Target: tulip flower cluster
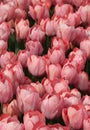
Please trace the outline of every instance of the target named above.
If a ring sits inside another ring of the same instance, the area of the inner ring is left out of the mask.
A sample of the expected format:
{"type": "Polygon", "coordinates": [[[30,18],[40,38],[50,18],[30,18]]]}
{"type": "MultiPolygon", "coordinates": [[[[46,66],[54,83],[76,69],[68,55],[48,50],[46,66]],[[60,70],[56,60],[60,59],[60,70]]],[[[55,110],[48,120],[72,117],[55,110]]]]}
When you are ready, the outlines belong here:
{"type": "Polygon", "coordinates": [[[90,0],[1,0],[0,3],[0,130],[90,130],[90,0]]]}

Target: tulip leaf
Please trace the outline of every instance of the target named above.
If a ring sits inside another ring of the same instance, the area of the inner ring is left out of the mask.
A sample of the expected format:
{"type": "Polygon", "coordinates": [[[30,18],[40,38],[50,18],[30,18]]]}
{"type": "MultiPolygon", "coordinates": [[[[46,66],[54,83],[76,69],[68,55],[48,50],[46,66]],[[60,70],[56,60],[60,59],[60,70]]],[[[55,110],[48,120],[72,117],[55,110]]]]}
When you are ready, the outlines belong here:
{"type": "Polygon", "coordinates": [[[44,48],[43,54],[47,54],[48,50],[51,46],[51,41],[52,37],[51,36],[47,36],[46,34],[44,41],[42,45],[43,45],[43,50],[44,48]]]}
{"type": "Polygon", "coordinates": [[[15,34],[10,34],[10,36],[8,40],[8,51],[11,51],[15,52],[15,48],[16,38],[15,34]]]}
{"type": "Polygon", "coordinates": [[[54,12],[54,5],[52,5],[49,12],[50,16],[50,18],[53,16],[54,12]]]}

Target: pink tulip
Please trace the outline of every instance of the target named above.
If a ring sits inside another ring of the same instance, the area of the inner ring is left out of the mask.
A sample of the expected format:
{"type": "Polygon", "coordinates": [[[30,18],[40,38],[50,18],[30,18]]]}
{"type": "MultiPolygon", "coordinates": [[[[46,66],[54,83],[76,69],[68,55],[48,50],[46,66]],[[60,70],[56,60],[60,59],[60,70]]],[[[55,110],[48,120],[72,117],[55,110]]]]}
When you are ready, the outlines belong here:
{"type": "Polygon", "coordinates": [[[40,26],[36,24],[36,25],[30,28],[29,33],[27,38],[28,42],[30,40],[34,41],[38,41],[42,43],[45,37],[45,33],[40,26]]]}
{"type": "Polygon", "coordinates": [[[40,97],[43,97],[45,93],[45,90],[43,85],[41,84],[43,83],[37,82],[35,83],[33,82],[32,81],[30,85],[35,88],[38,93],[39,93],[40,97]]]}
{"type": "Polygon", "coordinates": [[[12,116],[14,116],[15,115],[20,117],[21,115],[21,114],[18,107],[17,102],[14,98],[9,104],[3,104],[3,114],[8,114],[12,116]]]}
{"type": "Polygon", "coordinates": [[[61,73],[61,77],[66,80],[67,80],[69,84],[75,84],[77,80],[77,71],[75,67],[71,64],[67,64],[63,66],[61,73]]]}
{"type": "Polygon", "coordinates": [[[49,17],[49,10],[47,4],[39,3],[41,4],[37,4],[33,6],[30,5],[29,8],[29,12],[28,13],[34,20],[38,19],[37,20],[43,19],[44,17],[44,19],[48,17],[49,17]]]}
{"type": "Polygon", "coordinates": [[[26,50],[19,50],[17,56],[19,62],[21,63],[22,67],[26,67],[27,66],[26,62],[27,64],[27,60],[30,55],[30,52],[26,50]]]}
{"type": "Polygon", "coordinates": [[[8,1],[4,3],[0,3],[0,12],[3,12],[1,13],[0,14],[0,23],[5,22],[3,21],[9,20],[13,18],[14,18],[14,12],[16,7],[16,3],[15,0],[11,1],[8,1]]]}
{"type": "Polygon", "coordinates": [[[19,62],[17,62],[13,64],[8,64],[4,70],[3,72],[4,74],[5,75],[10,78],[11,81],[13,86],[14,92],[16,95],[16,90],[19,84],[24,84],[25,82],[25,77],[22,66],[21,65],[19,62]]]}
{"type": "Polygon", "coordinates": [[[40,42],[38,41],[33,41],[29,40],[31,41],[26,42],[26,48],[30,53],[32,55],[41,55],[43,51],[43,48],[40,42]]]}
{"type": "Polygon", "coordinates": [[[66,2],[71,4],[77,7],[81,6],[83,3],[88,2],[88,0],[83,0],[85,1],[81,0],[80,1],[74,0],[65,0],[66,2]]]}
{"type": "Polygon", "coordinates": [[[78,70],[76,71],[80,71],[84,69],[86,61],[86,57],[83,51],[77,48],[72,49],[74,50],[69,54],[69,62],[74,66],[76,66],[74,67],[78,70]]]}
{"type": "Polygon", "coordinates": [[[28,0],[16,0],[17,4],[18,7],[24,10],[25,9],[27,9],[27,6],[28,0]]]}
{"type": "Polygon", "coordinates": [[[63,40],[67,40],[70,41],[72,37],[72,35],[75,29],[73,26],[69,26],[66,24],[64,19],[60,19],[58,24],[57,33],[56,32],[57,37],[59,37],[63,39],[63,40]]]}
{"type": "Polygon", "coordinates": [[[84,105],[87,112],[90,117],[90,96],[86,95],[82,97],[82,104],[84,105]]]}
{"type": "Polygon", "coordinates": [[[90,96],[86,95],[84,97],[83,95],[82,101],[83,105],[90,105],[90,96]]]}
{"type": "Polygon", "coordinates": [[[74,89],[72,94],[72,89],[71,92],[63,92],[63,94],[61,95],[64,99],[64,106],[67,107],[74,105],[77,105],[81,103],[81,94],[80,93],[77,89],[74,89]],[[77,96],[79,93],[80,96],[77,96]],[[75,91],[75,95],[74,93],[75,91]],[[77,94],[77,95],[76,95],[76,94],[77,94]]]}
{"type": "Polygon", "coordinates": [[[54,94],[52,93],[60,94],[60,96],[63,92],[67,92],[71,90],[70,89],[68,85],[68,82],[63,79],[57,79],[53,80],[47,79],[44,78],[42,81],[42,83],[46,93],[49,94],[54,94]]]}
{"type": "Polygon", "coordinates": [[[53,89],[53,85],[54,87],[53,83],[54,82],[46,78],[45,77],[42,81],[42,84],[44,88],[46,93],[51,94],[52,94],[54,90],[53,89]]]}
{"type": "Polygon", "coordinates": [[[8,115],[2,115],[0,122],[0,129],[3,130],[25,130],[24,125],[19,122],[16,116],[11,117],[8,115]]]}
{"type": "Polygon", "coordinates": [[[1,55],[7,51],[8,43],[6,41],[2,40],[0,40],[0,55],[1,55]]]}
{"type": "Polygon", "coordinates": [[[85,40],[80,43],[80,48],[86,55],[87,59],[90,59],[90,40],[85,40]]]}
{"type": "Polygon", "coordinates": [[[87,119],[88,116],[86,111],[83,105],[73,105],[75,106],[71,106],[67,108],[64,108],[62,111],[62,116],[64,121],[66,125],[73,129],[82,129],[83,125],[83,121],[86,119],[87,119]]]}
{"type": "Polygon", "coordinates": [[[64,63],[65,57],[65,52],[61,49],[63,48],[59,48],[55,49],[49,49],[48,51],[48,55],[50,62],[54,64],[58,64],[58,63],[62,65],[64,63]]]}
{"type": "Polygon", "coordinates": [[[40,76],[44,74],[45,74],[45,70],[46,62],[44,58],[44,57],[32,55],[28,58],[27,63],[28,69],[31,74],[35,76],[40,76]]]}
{"type": "Polygon", "coordinates": [[[68,85],[67,81],[63,80],[65,79],[60,79],[60,80],[56,82],[53,88],[54,88],[54,92],[61,95],[62,94],[65,92],[69,92],[70,90],[69,86],[68,85]]]}
{"type": "Polygon", "coordinates": [[[45,118],[43,114],[38,111],[30,111],[24,114],[24,122],[25,130],[33,130],[35,125],[40,124],[45,124],[45,118]]]}
{"type": "MultiPolygon", "coordinates": [[[[77,12],[73,13],[69,13],[67,19],[66,18],[66,23],[70,26],[75,26],[76,27],[81,24],[81,21],[80,14],[77,12]]],[[[73,37],[75,36],[71,36],[73,37]]],[[[74,38],[70,38],[72,39],[74,38]]]]}
{"type": "MultiPolygon", "coordinates": [[[[14,14],[15,16],[14,17],[17,18],[18,20],[25,19],[26,18],[26,13],[25,10],[22,9],[21,8],[17,8],[15,9],[15,12],[14,12],[15,14],[14,14]]],[[[21,34],[20,37],[23,37],[22,40],[24,37],[23,36],[24,34],[21,34]]],[[[26,31],[26,30],[25,31],[26,31]]],[[[25,38],[26,38],[26,37],[25,38]]]]}
{"type": "Polygon", "coordinates": [[[82,6],[81,5],[78,11],[80,14],[82,22],[85,23],[85,22],[90,23],[90,15],[89,17],[90,9],[90,5],[86,4],[88,5],[82,6]]]}
{"type": "Polygon", "coordinates": [[[16,60],[16,54],[15,56],[14,52],[9,52],[7,51],[1,55],[0,60],[0,64],[2,68],[5,68],[7,64],[13,64],[16,60]]]}
{"type": "Polygon", "coordinates": [[[55,6],[54,15],[59,17],[62,18],[60,17],[65,18],[67,18],[69,14],[69,13],[73,13],[73,9],[71,5],[69,4],[67,4],[59,5],[58,4],[55,6]]]}
{"type": "Polygon", "coordinates": [[[45,117],[49,119],[53,119],[61,115],[62,109],[64,105],[63,98],[62,98],[58,95],[54,94],[50,95],[48,94],[42,99],[41,106],[41,112],[45,114],[45,117]]]}
{"type": "Polygon", "coordinates": [[[89,130],[90,128],[90,118],[86,119],[85,119],[83,123],[83,130],[89,130]]]}
{"type": "Polygon", "coordinates": [[[45,24],[44,22],[45,26],[44,24],[44,29],[47,35],[50,36],[54,36],[56,33],[58,24],[57,26],[57,22],[52,19],[53,20],[47,19],[46,22],[45,24]]]}
{"type": "Polygon", "coordinates": [[[72,36],[70,40],[74,42],[73,43],[77,46],[80,46],[80,42],[88,38],[86,32],[84,28],[79,26],[80,27],[75,28],[73,32],[72,31],[72,36]]]}
{"type": "Polygon", "coordinates": [[[10,29],[9,24],[8,24],[5,22],[4,22],[0,24],[0,40],[2,40],[7,41],[9,37],[10,33],[10,29]]]}
{"type": "Polygon", "coordinates": [[[78,89],[74,88],[72,89],[71,89],[70,93],[74,95],[80,100],[81,100],[81,94],[78,89]]]}
{"type": "Polygon", "coordinates": [[[13,88],[12,83],[9,78],[2,73],[0,73],[0,102],[3,103],[7,103],[12,99],[13,95],[13,88]]]}
{"type": "Polygon", "coordinates": [[[11,68],[11,69],[13,73],[14,77],[14,81],[16,81],[20,84],[23,84],[25,80],[25,75],[23,71],[23,69],[20,63],[18,62],[17,62],[9,67],[11,68]]]}
{"type": "Polygon", "coordinates": [[[69,49],[69,42],[65,40],[61,40],[63,39],[57,37],[53,37],[52,39],[51,46],[52,49],[58,48],[62,48],[65,52],[69,49]]]}
{"type": "Polygon", "coordinates": [[[88,91],[88,76],[86,72],[82,71],[78,74],[76,85],[76,87],[82,91],[88,91]]]}
{"type": "Polygon", "coordinates": [[[26,39],[29,32],[29,21],[27,20],[22,19],[20,20],[16,20],[15,23],[16,36],[17,40],[24,39],[26,39]],[[23,28],[23,32],[22,30],[23,28]]]}
{"type": "Polygon", "coordinates": [[[40,106],[40,100],[41,100],[38,93],[34,88],[29,85],[22,85],[24,86],[19,86],[17,89],[17,94],[16,92],[18,106],[21,113],[22,112],[26,112],[30,110],[33,111],[34,110],[38,110],[40,106]]]}
{"type": "Polygon", "coordinates": [[[49,64],[51,65],[46,65],[46,70],[47,76],[50,80],[54,80],[54,79],[62,77],[61,76],[61,65],[59,64],[49,64]]]}

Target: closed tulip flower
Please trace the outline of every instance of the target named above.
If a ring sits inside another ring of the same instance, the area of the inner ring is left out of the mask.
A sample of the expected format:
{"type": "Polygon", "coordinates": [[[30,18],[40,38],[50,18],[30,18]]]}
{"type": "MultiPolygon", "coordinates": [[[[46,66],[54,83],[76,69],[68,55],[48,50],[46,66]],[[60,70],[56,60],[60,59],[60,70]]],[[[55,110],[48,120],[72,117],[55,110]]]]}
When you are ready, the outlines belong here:
{"type": "Polygon", "coordinates": [[[17,101],[20,112],[24,113],[25,112],[29,111],[29,110],[33,111],[34,110],[39,110],[41,98],[40,99],[38,92],[33,88],[29,86],[31,85],[25,85],[23,86],[19,86],[17,89],[17,94],[16,92],[17,97],[17,101]]]}
{"type": "Polygon", "coordinates": [[[22,19],[20,20],[16,20],[15,23],[16,36],[17,40],[24,39],[26,39],[29,32],[29,21],[27,20],[22,19]],[[22,30],[23,28],[23,32],[22,30]]]}
{"type": "Polygon", "coordinates": [[[41,113],[38,111],[30,111],[24,114],[24,122],[25,130],[33,130],[35,125],[39,124],[42,123],[40,124],[45,124],[45,116],[41,113]]]}
{"type": "Polygon", "coordinates": [[[43,100],[42,98],[41,107],[41,112],[44,113],[46,118],[49,119],[53,119],[61,115],[62,110],[64,105],[63,98],[58,95],[54,94],[51,95],[47,94],[44,98],[43,100]]]}
{"type": "Polygon", "coordinates": [[[88,116],[86,110],[83,105],[73,105],[75,106],[71,106],[67,108],[64,108],[62,111],[62,116],[64,121],[66,125],[73,129],[82,129],[83,127],[83,122],[86,118],[87,119],[88,116]]]}
{"type": "Polygon", "coordinates": [[[13,88],[12,83],[8,77],[6,76],[1,72],[0,75],[0,94],[1,92],[0,97],[0,102],[2,103],[6,103],[10,102],[10,101],[13,97],[13,88]]]}
{"type": "Polygon", "coordinates": [[[11,129],[16,130],[25,130],[25,128],[23,124],[19,122],[19,121],[16,116],[9,117],[11,116],[7,115],[4,115],[4,113],[1,117],[0,122],[0,129],[3,130],[13,130],[11,129]]]}
{"type": "Polygon", "coordinates": [[[32,55],[28,58],[27,62],[27,66],[30,73],[35,76],[40,76],[44,74],[45,74],[45,70],[46,62],[44,58],[44,57],[32,55]]]}

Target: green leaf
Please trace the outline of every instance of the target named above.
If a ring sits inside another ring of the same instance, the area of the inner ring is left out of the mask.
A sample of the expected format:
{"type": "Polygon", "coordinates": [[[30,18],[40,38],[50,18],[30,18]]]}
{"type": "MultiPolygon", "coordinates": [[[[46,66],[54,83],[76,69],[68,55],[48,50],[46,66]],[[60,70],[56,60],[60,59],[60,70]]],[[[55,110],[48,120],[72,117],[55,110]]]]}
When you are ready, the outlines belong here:
{"type": "Polygon", "coordinates": [[[12,51],[15,52],[16,37],[15,34],[10,34],[10,36],[8,40],[8,51],[12,51]]]}
{"type": "Polygon", "coordinates": [[[43,54],[47,54],[48,50],[51,46],[51,41],[52,37],[51,36],[47,36],[46,34],[44,41],[42,45],[43,45],[43,50],[44,48],[43,54]]]}

